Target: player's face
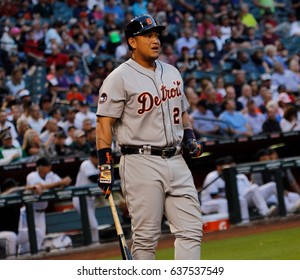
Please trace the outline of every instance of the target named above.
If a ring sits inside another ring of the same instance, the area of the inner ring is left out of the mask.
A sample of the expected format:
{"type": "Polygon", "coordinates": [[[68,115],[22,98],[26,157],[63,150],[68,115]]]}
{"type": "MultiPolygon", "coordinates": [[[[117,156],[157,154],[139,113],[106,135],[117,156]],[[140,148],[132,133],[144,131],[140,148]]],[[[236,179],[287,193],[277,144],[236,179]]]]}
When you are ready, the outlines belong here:
{"type": "Polygon", "coordinates": [[[153,61],[157,59],[160,53],[160,47],[161,45],[159,37],[159,33],[155,31],[152,31],[147,33],[133,38],[133,45],[132,45],[135,50],[134,53],[134,58],[138,61],[147,61],[151,60],[153,61]]]}

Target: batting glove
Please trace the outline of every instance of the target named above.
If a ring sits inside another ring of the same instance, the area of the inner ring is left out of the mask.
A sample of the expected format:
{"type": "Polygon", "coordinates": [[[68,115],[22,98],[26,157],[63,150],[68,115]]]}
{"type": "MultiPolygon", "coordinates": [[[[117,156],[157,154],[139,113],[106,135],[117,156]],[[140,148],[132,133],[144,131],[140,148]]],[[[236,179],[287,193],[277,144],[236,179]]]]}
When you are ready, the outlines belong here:
{"type": "Polygon", "coordinates": [[[105,198],[106,200],[110,195],[113,187],[114,179],[113,169],[112,162],[111,149],[109,148],[105,148],[97,151],[98,155],[98,159],[99,163],[98,168],[100,171],[98,182],[98,186],[101,188],[105,198]]]}
{"type": "Polygon", "coordinates": [[[190,152],[190,156],[194,158],[196,158],[200,157],[203,151],[203,147],[201,143],[196,140],[194,133],[192,129],[185,129],[184,132],[184,136],[183,141],[184,143],[187,147],[190,152]]]}

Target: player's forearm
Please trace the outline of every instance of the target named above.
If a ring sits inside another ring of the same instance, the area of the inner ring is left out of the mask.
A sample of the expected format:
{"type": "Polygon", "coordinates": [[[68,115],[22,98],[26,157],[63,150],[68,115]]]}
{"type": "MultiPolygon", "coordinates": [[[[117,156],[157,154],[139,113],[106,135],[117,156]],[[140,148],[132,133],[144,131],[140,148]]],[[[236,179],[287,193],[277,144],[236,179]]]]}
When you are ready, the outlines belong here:
{"type": "Polygon", "coordinates": [[[115,119],[108,117],[99,117],[97,118],[96,129],[96,141],[97,149],[99,150],[105,148],[111,148],[112,141],[113,137],[112,129],[114,122],[115,124],[115,119]]]}
{"type": "Polygon", "coordinates": [[[186,110],[182,115],[182,119],[183,129],[193,129],[192,123],[188,114],[186,110]]]}

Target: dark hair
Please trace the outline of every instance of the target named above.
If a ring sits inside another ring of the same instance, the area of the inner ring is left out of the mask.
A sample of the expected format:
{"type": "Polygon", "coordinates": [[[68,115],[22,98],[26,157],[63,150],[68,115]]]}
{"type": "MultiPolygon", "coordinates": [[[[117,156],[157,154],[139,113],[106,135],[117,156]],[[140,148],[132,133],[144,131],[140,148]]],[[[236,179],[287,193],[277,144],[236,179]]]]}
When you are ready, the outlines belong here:
{"type": "Polygon", "coordinates": [[[216,161],[216,165],[220,165],[229,164],[233,163],[234,161],[233,157],[229,155],[229,156],[222,157],[217,159],[216,161]]]}
{"type": "Polygon", "coordinates": [[[43,158],[39,158],[36,162],[36,166],[51,166],[51,162],[45,157],[41,157],[43,158]]]}

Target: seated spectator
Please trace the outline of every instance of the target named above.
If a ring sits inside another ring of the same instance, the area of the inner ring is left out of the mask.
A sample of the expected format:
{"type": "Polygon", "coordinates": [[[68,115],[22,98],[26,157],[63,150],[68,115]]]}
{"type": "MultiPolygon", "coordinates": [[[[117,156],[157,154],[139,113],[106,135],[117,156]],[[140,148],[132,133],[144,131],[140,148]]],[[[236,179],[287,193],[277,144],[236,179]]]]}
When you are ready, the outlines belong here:
{"type": "Polygon", "coordinates": [[[294,12],[290,12],[288,15],[288,20],[290,24],[290,28],[289,35],[291,37],[295,37],[300,36],[300,29],[299,24],[297,20],[296,16],[294,12]]]}
{"type": "Polygon", "coordinates": [[[263,124],[264,123],[266,119],[265,115],[261,113],[253,99],[250,99],[247,103],[247,110],[244,114],[245,117],[247,121],[247,123],[250,127],[252,132],[253,132],[253,135],[257,135],[261,133],[263,124]]]}
{"type": "Polygon", "coordinates": [[[70,126],[74,126],[76,128],[75,124],[74,123],[75,118],[77,111],[75,107],[69,106],[66,111],[65,117],[63,123],[63,128],[66,135],[68,135],[68,129],[70,126]]]}
{"type": "Polygon", "coordinates": [[[264,61],[264,54],[262,50],[260,49],[255,49],[251,55],[251,59],[256,69],[256,71],[254,74],[257,72],[260,74],[269,73],[270,71],[268,64],[264,61]]]}
{"type": "Polygon", "coordinates": [[[192,58],[189,53],[189,49],[187,47],[183,47],[177,60],[175,66],[176,64],[176,68],[182,73],[189,73],[195,70],[196,69],[196,65],[194,60],[192,58]]]}
{"type": "Polygon", "coordinates": [[[87,102],[80,102],[79,109],[75,116],[74,124],[77,129],[82,129],[83,127],[83,122],[85,119],[89,119],[91,123],[91,126],[96,127],[96,117],[95,113],[91,112],[91,111],[87,102]]]}
{"type": "Polygon", "coordinates": [[[20,147],[23,145],[23,141],[25,132],[29,129],[29,125],[27,119],[25,118],[20,117],[17,121],[17,131],[18,137],[17,135],[16,139],[19,143],[20,147]]]}
{"type": "Polygon", "coordinates": [[[290,95],[285,92],[280,92],[278,96],[278,103],[277,101],[278,109],[278,113],[280,116],[279,121],[284,114],[288,107],[291,107],[289,106],[294,105],[290,96],[290,95]]]}
{"type": "Polygon", "coordinates": [[[259,26],[257,21],[254,16],[250,11],[249,13],[249,5],[246,3],[242,3],[240,6],[240,12],[242,23],[247,27],[251,27],[255,29],[255,30],[259,29],[259,26]]]}
{"type": "Polygon", "coordinates": [[[269,102],[273,100],[272,93],[270,89],[267,86],[263,85],[261,87],[260,85],[259,93],[257,96],[253,97],[253,99],[260,110],[263,114],[265,114],[267,113],[267,109],[266,107],[269,102]]]}
{"type": "Polygon", "coordinates": [[[85,99],[85,101],[83,102],[85,102],[89,105],[93,105],[95,104],[94,97],[92,93],[92,88],[90,84],[88,83],[84,83],[81,88],[81,92],[85,99]]]}
{"type": "MultiPolygon", "coordinates": [[[[13,139],[15,142],[16,136],[17,138],[17,133],[14,124],[10,121],[8,119],[8,114],[6,110],[4,109],[0,109],[0,131],[9,130],[13,139]]],[[[14,142],[14,145],[18,145],[16,144],[18,143],[14,142]]]]}
{"type": "Polygon", "coordinates": [[[77,35],[73,37],[74,43],[75,49],[76,47],[76,52],[80,53],[83,56],[88,56],[92,54],[92,51],[89,44],[85,41],[85,38],[83,34],[77,34],[77,35]]]}
{"type": "Polygon", "coordinates": [[[70,125],[67,130],[67,137],[64,142],[65,142],[66,145],[69,146],[73,143],[74,140],[75,142],[75,132],[78,130],[74,127],[76,126],[70,125]]]}
{"type": "Polygon", "coordinates": [[[243,109],[247,110],[247,104],[251,99],[252,101],[252,89],[250,85],[249,84],[245,84],[242,86],[241,95],[237,100],[242,103],[243,107],[243,109]]]}
{"type": "Polygon", "coordinates": [[[9,90],[9,91],[12,96],[16,97],[16,96],[18,92],[26,87],[25,82],[22,71],[20,68],[14,68],[11,73],[10,78],[11,79],[7,80],[6,85],[9,90]]]}
{"type": "Polygon", "coordinates": [[[236,97],[236,92],[234,86],[230,84],[229,84],[225,86],[225,88],[226,94],[223,100],[222,111],[225,110],[224,105],[225,100],[233,100],[235,103],[235,107],[237,111],[241,111],[243,109],[243,105],[236,97]]]}
{"type": "Polygon", "coordinates": [[[232,69],[232,73],[236,74],[237,73],[242,71],[245,73],[255,73],[257,70],[249,54],[245,51],[238,51],[237,54],[237,59],[233,62],[232,69]]]}
{"type": "Polygon", "coordinates": [[[88,155],[92,147],[87,141],[85,133],[81,130],[77,130],[75,133],[75,139],[70,146],[76,154],[84,155],[88,155]]]}
{"type": "Polygon", "coordinates": [[[210,138],[210,134],[211,135],[213,139],[213,135],[217,133],[219,129],[217,119],[211,110],[207,109],[206,101],[204,100],[200,100],[197,104],[197,108],[198,110],[193,112],[191,115],[193,122],[193,128],[197,138],[200,139],[203,137],[208,138],[210,138]]]}
{"type": "Polygon", "coordinates": [[[266,62],[268,66],[271,71],[275,68],[274,67],[275,62],[277,62],[281,64],[284,68],[286,68],[286,64],[284,59],[279,55],[278,55],[276,46],[271,44],[264,46],[264,61],[266,62]]]}
{"type": "Polygon", "coordinates": [[[1,166],[9,164],[12,162],[16,161],[24,156],[24,155],[21,148],[19,147],[15,147],[13,144],[13,140],[10,131],[6,130],[4,132],[0,133],[0,140],[2,144],[0,148],[0,164],[1,166]]]}
{"type": "Polygon", "coordinates": [[[283,117],[280,121],[280,125],[282,132],[296,131],[300,131],[300,122],[298,119],[298,111],[296,107],[292,105],[288,106],[290,107],[287,107],[284,113],[283,117]]]}
{"type": "Polygon", "coordinates": [[[46,119],[43,118],[41,110],[38,104],[33,104],[30,106],[29,115],[27,118],[28,123],[30,127],[36,131],[38,133],[39,133],[43,130],[42,129],[46,123],[46,119]]]}
{"type": "Polygon", "coordinates": [[[53,118],[49,118],[46,123],[39,137],[42,143],[42,144],[46,144],[48,141],[52,142],[54,138],[55,132],[56,134],[59,130],[59,128],[57,124],[57,120],[53,118]]]}
{"type": "Polygon", "coordinates": [[[250,27],[248,27],[247,29],[246,27],[245,33],[243,47],[248,49],[257,48],[263,47],[263,43],[260,36],[257,36],[256,30],[254,28],[250,27]]]}
{"type": "Polygon", "coordinates": [[[271,87],[276,88],[281,85],[285,85],[288,93],[298,93],[300,89],[300,76],[294,72],[289,69],[286,69],[281,63],[277,62],[275,62],[273,66],[274,70],[271,81],[271,87]]]}
{"type": "Polygon", "coordinates": [[[86,137],[87,141],[92,147],[96,149],[96,129],[95,127],[91,127],[90,129],[85,132],[86,133],[86,137]]]}
{"type": "Polygon", "coordinates": [[[59,130],[61,131],[56,132],[54,135],[53,141],[50,143],[49,147],[49,151],[51,151],[54,155],[59,156],[63,156],[74,155],[74,151],[69,146],[65,144],[66,136],[64,132],[64,131],[59,130]]]}
{"type": "Polygon", "coordinates": [[[61,50],[57,44],[53,43],[51,46],[51,54],[48,55],[46,61],[46,66],[49,67],[53,65],[56,67],[58,65],[60,65],[65,66],[66,64],[70,59],[70,57],[65,53],[61,52],[61,50]]]}
{"type": "Polygon", "coordinates": [[[214,23],[213,22],[213,18],[210,16],[206,14],[205,16],[204,14],[203,21],[199,23],[198,22],[197,29],[197,33],[199,40],[203,39],[205,34],[206,30],[210,30],[211,31],[211,35],[214,36],[216,35],[216,27],[214,23]]]}
{"type": "Polygon", "coordinates": [[[224,103],[225,111],[220,114],[218,119],[223,122],[219,124],[222,132],[234,137],[246,136],[250,136],[253,135],[253,134],[249,125],[248,124],[246,119],[242,113],[235,110],[235,104],[234,100],[225,100],[224,103]]]}
{"type": "Polygon", "coordinates": [[[282,131],[278,120],[276,118],[276,109],[272,106],[267,107],[267,116],[265,121],[263,124],[262,129],[262,133],[264,134],[268,134],[276,132],[279,133],[282,131]]]}
{"type": "Polygon", "coordinates": [[[193,56],[197,47],[198,42],[196,38],[193,36],[192,31],[192,30],[187,28],[185,29],[184,29],[181,36],[176,40],[175,45],[178,54],[181,54],[183,48],[187,49],[190,56],[193,56]]]}
{"type": "Polygon", "coordinates": [[[75,83],[69,85],[69,90],[66,95],[66,99],[69,101],[76,99],[76,100],[80,101],[84,101],[84,97],[80,91],[79,93],[79,86],[75,83]]]}
{"type": "Polygon", "coordinates": [[[163,43],[162,47],[162,51],[159,57],[160,60],[166,63],[168,63],[174,66],[176,65],[176,60],[177,62],[178,58],[177,54],[175,54],[173,46],[169,43],[163,43]]]}
{"type": "Polygon", "coordinates": [[[46,142],[47,146],[43,145],[39,137],[39,134],[33,129],[28,129],[25,133],[22,148],[24,155],[24,157],[29,157],[27,158],[35,159],[41,157],[45,157],[49,158],[54,157],[56,156],[54,154],[53,156],[49,150],[49,146],[51,142],[51,141],[46,142]]]}
{"type": "Polygon", "coordinates": [[[279,37],[274,31],[274,27],[270,24],[266,24],[264,27],[264,31],[262,35],[262,41],[264,45],[264,46],[269,45],[275,45],[276,41],[280,40],[279,39],[279,37]]]}

